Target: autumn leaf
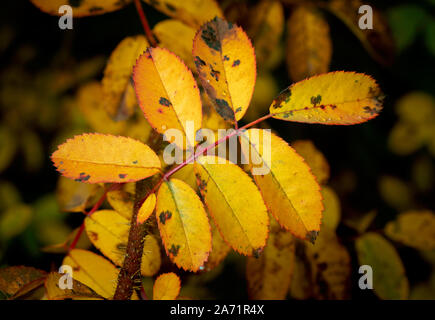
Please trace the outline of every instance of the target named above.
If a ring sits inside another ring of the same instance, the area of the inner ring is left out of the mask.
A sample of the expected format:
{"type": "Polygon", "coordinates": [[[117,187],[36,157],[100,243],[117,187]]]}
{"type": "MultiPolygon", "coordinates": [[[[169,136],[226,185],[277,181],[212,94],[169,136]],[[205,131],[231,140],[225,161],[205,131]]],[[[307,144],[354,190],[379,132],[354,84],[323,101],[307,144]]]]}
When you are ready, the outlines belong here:
{"type": "Polygon", "coordinates": [[[286,60],[289,72],[293,81],[299,81],[315,75],[328,72],[330,62],[332,54],[332,43],[329,31],[329,26],[327,22],[320,11],[312,5],[300,5],[294,9],[287,23],[288,34],[287,41],[286,60]]]}
{"type": "Polygon", "coordinates": [[[134,204],[135,196],[128,191],[120,189],[122,190],[112,190],[107,193],[107,199],[110,205],[114,210],[125,218],[126,218],[129,222],[133,213],[134,204]]]}
{"type": "Polygon", "coordinates": [[[102,193],[103,189],[99,185],[93,184],[88,184],[75,181],[61,176],[58,181],[56,193],[57,198],[60,210],[68,212],[83,212],[87,208],[94,204],[102,193]]]}
{"type": "Polygon", "coordinates": [[[64,14],[64,11],[59,12],[59,8],[63,5],[68,4],[73,8],[73,14],[74,18],[78,18],[82,17],[98,15],[119,10],[128,4],[133,0],[107,0],[103,1],[99,0],[92,0],[70,1],[67,3],[63,0],[29,0],[42,11],[51,15],[57,15],[59,16],[64,14]]]}
{"type": "Polygon", "coordinates": [[[270,212],[278,221],[280,225],[291,232],[296,237],[314,242],[320,229],[321,218],[323,209],[320,187],[307,164],[284,140],[271,133],[269,142],[267,132],[260,129],[250,129],[240,136],[240,141],[243,153],[251,163],[255,163],[251,169],[254,179],[262,194],[264,201],[270,212]],[[254,174],[254,170],[259,170],[258,174],[254,174]]]}
{"type": "Polygon", "coordinates": [[[321,191],[323,200],[324,208],[322,223],[325,227],[335,231],[337,227],[340,222],[341,214],[341,208],[340,201],[335,191],[331,187],[323,186],[321,191]]]}
{"type": "Polygon", "coordinates": [[[194,165],[195,173],[201,194],[210,213],[223,238],[233,249],[242,254],[250,256],[258,256],[266,244],[269,222],[267,210],[264,204],[260,193],[250,177],[239,167],[224,159],[212,156],[204,156],[199,158],[194,165]]]}
{"type": "Polygon", "coordinates": [[[131,79],[134,64],[141,54],[146,50],[149,45],[147,39],[142,35],[131,37],[127,37],[120,42],[111,55],[104,71],[104,76],[102,80],[103,104],[105,109],[114,120],[124,120],[133,114],[136,103],[136,97],[132,86],[131,79]]]}
{"type": "Polygon", "coordinates": [[[394,300],[407,299],[409,294],[409,284],[406,276],[404,267],[399,255],[394,247],[384,238],[380,235],[375,233],[369,232],[357,239],[355,243],[358,259],[360,265],[368,265],[372,267],[373,271],[373,285],[374,291],[379,298],[387,300],[390,299],[394,300]]]}
{"type": "Polygon", "coordinates": [[[308,140],[297,140],[291,144],[291,145],[299,155],[303,157],[311,169],[313,174],[316,176],[317,180],[320,184],[324,184],[328,181],[330,174],[330,169],[329,164],[327,160],[321,151],[316,148],[312,141],[308,140]]]}
{"type": "Polygon", "coordinates": [[[78,249],[72,249],[64,259],[62,264],[71,266],[73,270],[73,279],[77,280],[92,289],[99,295],[107,299],[112,298],[115,292],[119,270],[111,263],[102,257],[90,251],[78,249]]]}
{"type": "Polygon", "coordinates": [[[139,209],[137,217],[137,223],[141,224],[143,223],[150,217],[153,212],[155,208],[156,202],[156,195],[152,192],[142,204],[140,208],[139,209]]]}
{"type": "Polygon", "coordinates": [[[108,182],[122,183],[136,181],[149,177],[157,173],[161,167],[159,159],[150,147],[138,141],[129,138],[118,136],[98,134],[83,134],[67,140],[64,144],[60,145],[57,150],[53,153],[51,158],[58,171],[65,177],[81,182],[91,183],[108,182]]]}
{"type": "Polygon", "coordinates": [[[382,108],[382,104],[383,96],[375,80],[369,76],[359,73],[339,71],[341,72],[333,72],[312,77],[294,84],[286,89],[275,99],[270,107],[270,112],[274,118],[291,121],[310,123],[317,123],[331,125],[348,125],[364,122],[377,116],[382,108]]]}
{"type": "Polygon", "coordinates": [[[193,41],[195,34],[196,30],[194,28],[187,25],[177,20],[173,19],[168,19],[162,21],[158,23],[154,26],[153,31],[154,35],[158,38],[159,42],[159,46],[163,47],[167,49],[175,54],[181,58],[191,70],[195,70],[195,66],[194,61],[192,54],[192,49],[193,41]]]}
{"type": "Polygon", "coordinates": [[[382,16],[381,12],[372,6],[373,14],[373,29],[361,29],[359,26],[359,21],[362,16],[359,12],[359,8],[365,4],[360,0],[333,0],[328,2],[325,7],[345,23],[349,28],[358,38],[369,53],[375,60],[384,65],[391,65],[394,59],[394,43],[392,35],[386,19],[382,16]]]}
{"type": "Polygon", "coordinates": [[[144,1],[158,10],[169,16],[180,20],[194,28],[197,28],[207,21],[215,17],[222,17],[223,15],[221,10],[215,0],[186,0],[181,2],[177,0],[167,0],[163,1],[159,0],[142,0],[144,1]]]}
{"type": "Polygon", "coordinates": [[[156,274],[160,268],[161,264],[161,260],[162,260],[160,252],[160,247],[158,241],[154,235],[149,234],[144,237],[144,244],[143,253],[141,261],[141,274],[146,277],[152,276],[156,274]]]}
{"type": "Polygon", "coordinates": [[[231,250],[231,247],[225,242],[220,233],[218,229],[212,219],[209,221],[211,229],[212,237],[212,246],[211,251],[207,260],[204,266],[204,271],[210,271],[218,266],[226,257],[231,250]]]}
{"type": "Polygon", "coordinates": [[[197,130],[201,128],[202,118],[202,108],[199,90],[191,72],[178,57],[166,49],[162,48],[149,48],[145,53],[140,56],[136,63],[133,76],[136,94],[138,98],[139,104],[145,116],[155,130],[160,133],[164,134],[167,129],[177,129],[181,131],[188,146],[176,144],[181,148],[192,147],[195,145],[195,135],[197,130]]]}
{"type": "Polygon", "coordinates": [[[196,34],[193,45],[193,54],[195,58],[195,63],[203,89],[205,89],[218,113],[226,120],[233,123],[241,119],[248,109],[254,88],[256,76],[256,66],[254,49],[248,37],[241,28],[219,18],[215,18],[201,27],[196,34]]]}
{"type": "Polygon", "coordinates": [[[178,267],[195,272],[203,265],[207,258],[211,249],[211,237],[210,228],[206,212],[201,201],[192,188],[182,181],[177,179],[172,179],[162,184],[157,194],[156,213],[156,217],[161,236],[168,256],[178,267]]]}
{"type": "Polygon", "coordinates": [[[248,290],[250,298],[256,300],[281,300],[286,298],[289,289],[291,276],[293,272],[294,264],[295,245],[293,236],[288,232],[280,227],[274,219],[271,219],[271,225],[266,247],[259,258],[247,257],[247,266],[246,277],[248,285],[248,290]]]}
{"type": "Polygon", "coordinates": [[[66,288],[60,288],[59,284],[62,280],[63,275],[59,273],[55,272],[50,272],[47,277],[44,284],[46,290],[47,300],[62,300],[66,299],[81,300],[100,300],[104,299],[100,296],[93,290],[80,282],[76,280],[72,279],[72,289],[66,288]]]}
{"type": "Polygon", "coordinates": [[[0,293],[4,294],[8,297],[12,298],[23,295],[29,292],[39,286],[43,284],[47,274],[46,272],[32,267],[20,266],[13,266],[13,267],[0,268],[0,293]]]}
{"type": "Polygon", "coordinates": [[[155,281],[153,288],[153,300],[175,300],[177,297],[180,291],[181,282],[178,276],[175,273],[171,272],[170,273],[166,273],[159,276],[155,281]]]}
{"type": "Polygon", "coordinates": [[[432,211],[426,210],[417,211],[412,210],[401,213],[394,221],[390,221],[385,227],[385,234],[393,240],[416,249],[423,250],[431,250],[435,249],[435,215],[432,211]]]}

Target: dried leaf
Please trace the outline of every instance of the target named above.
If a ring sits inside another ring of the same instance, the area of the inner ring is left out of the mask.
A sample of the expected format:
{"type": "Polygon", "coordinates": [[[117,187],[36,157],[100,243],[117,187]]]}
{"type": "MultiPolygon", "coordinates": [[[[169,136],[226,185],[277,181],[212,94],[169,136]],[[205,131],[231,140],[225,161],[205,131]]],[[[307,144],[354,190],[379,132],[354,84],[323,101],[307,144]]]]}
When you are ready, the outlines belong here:
{"type": "Polygon", "coordinates": [[[201,201],[193,189],[181,180],[173,179],[162,184],[157,194],[156,213],[156,217],[161,236],[167,254],[170,258],[178,267],[195,272],[203,265],[207,258],[211,249],[211,235],[207,215],[201,201]]]}
{"type": "Polygon", "coordinates": [[[39,270],[32,267],[20,266],[13,266],[0,269],[0,291],[7,296],[11,297],[15,295],[20,291],[21,295],[26,293],[32,290],[38,286],[42,285],[47,275],[45,271],[39,270]]]}
{"type": "Polygon", "coordinates": [[[59,283],[61,280],[62,274],[55,272],[51,272],[45,280],[45,284],[46,294],[48,300],[62,300],[66,299],[81,300],[100,300],[104,299],[100,296],[93,290],[80,282],[76,280],[72,279],[72,289],[64,288],[64,289],[59,287],[59,283]]]}
{"type": "Polygon", "coordinates": [[[217,112],[226,120],[233,123],[241,119],[248,109],[254,88],[256,76],[256,66],[254,49],[248,37],[241,28],[219,18],[216,18],[211,21],[203,25],[198,31],[195,37],[193,47],[193,54],[195,57],[195,64],[203,87],[206,91],[217,112]]]}
{"type": "Polygon", "coordinates": [[[195,173],[201,194],[210,213],[223,238],[233,249],[242,254],[250,256],[258,256],[266,244],[269,221],[266,208],[261,197],[260,193],[250,177],[239,167],[224,159],[212,156],[204,156],[199,158],[194,165],[195,173]]]}
{"type": "Polygon", "coordinates": [[[150,147],[138,141],[126,137],[98,134],[83,134],[67,140],[64,144],[60,145],[57,150],[53,153],[51,158],[59,172],[66,177],[81,182],[93,183],[104,182],[115,182],[120,183],[137,181],[153,175],[157,173],[161,167],[159,159],[150,147]]]}
{"type": "Polygon", "coordinates": [[[270,112],[274,118],[283,120],[310,123],[317,123],[331,125],[348,125],[364,122],[377,116],[382,108],[382,104],[383,96],[375,80],[369,76],[359,73],[339,71],[341,72],[333,72],[312,77],[294,84],[287,88],[275,99],[270,107],[270,112]]]}

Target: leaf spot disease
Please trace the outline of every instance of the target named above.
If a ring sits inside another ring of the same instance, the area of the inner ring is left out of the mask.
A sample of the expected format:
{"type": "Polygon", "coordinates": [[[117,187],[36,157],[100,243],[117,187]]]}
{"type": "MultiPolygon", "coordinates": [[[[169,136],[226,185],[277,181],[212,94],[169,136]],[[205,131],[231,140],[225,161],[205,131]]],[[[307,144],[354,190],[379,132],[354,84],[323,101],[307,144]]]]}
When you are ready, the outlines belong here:
{"type": "Polygon", "coordinates": [[[163,97],[160,97],[159,102],[160,104],[165,106],[168,107],[172,105],[170,101],[167,99],[163,97]]]}
{"type": "Polygon", "coordinates": [[[159,218],[161,223],[164,224],[165,224],[167,220],[168,220],[172,217],[172,213],[169,211],[164,211],[160,213],[159,218]]]}
{"type": "Polygon", "coordinates": [[[119,174],[119,178],[122,179],[126,178],[127,174],[119,174]]]}
{"type": "Polygon", "coordinates": [[[232,67],[236,67],[236,66],[240,65],[240,60],[238,59],[234,61],[232,65],[232,67]]]}
{"type": "Polygon", "coordinates": [[[321,101],[322,99],[321,95],[319,95],[311,97],[311,104],[315,105],[314,106],[318,105],[321,101]]]}
{"type": "Polygon", "coordinates": [[[222,99],[215,99],[215,100],[217,107],[216,109],[219,114],[226,120],[234,120],[234,113],[233,111],[226,100],[222,99]]]}
{"type": "Polygon", "coordinates": [[[201,38],[203,39],[207,46],[214,50],[219,51],[221,50],[221,44],[217,37],[217,34],[215,29],[209,25],[208,25],[203,29],[201,34],[201,38]]]}
{"type": "Polygon", "coordinates": [[[177,257],[180,247],[180,245],[176,245],[176,247],[173,243],[171,247],[168,251],[170,253],[175,257],[176,255],[177,257]]]}

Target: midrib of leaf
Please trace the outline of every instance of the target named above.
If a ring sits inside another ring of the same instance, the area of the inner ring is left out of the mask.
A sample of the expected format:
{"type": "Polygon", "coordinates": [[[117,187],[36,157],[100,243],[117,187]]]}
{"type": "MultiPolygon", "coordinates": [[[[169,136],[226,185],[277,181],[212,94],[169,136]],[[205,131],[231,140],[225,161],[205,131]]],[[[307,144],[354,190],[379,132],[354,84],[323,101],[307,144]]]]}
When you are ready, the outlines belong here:
{"type": "Polygon", "coordinates": [[[121,167],[125,167],[143,169],[155,169],[160,170],[160,168],[158,167],[150,166],[148,167],[135,165],[123,164],[108,162],[104,162],[92,160],[78,160],[69,158],[59,157],[55,157],[55,159],[57,159],[61,160],[65,162],[69,162],[69,161],[73,162],[88,163],[98,165],[108,165],[121,167]]]}

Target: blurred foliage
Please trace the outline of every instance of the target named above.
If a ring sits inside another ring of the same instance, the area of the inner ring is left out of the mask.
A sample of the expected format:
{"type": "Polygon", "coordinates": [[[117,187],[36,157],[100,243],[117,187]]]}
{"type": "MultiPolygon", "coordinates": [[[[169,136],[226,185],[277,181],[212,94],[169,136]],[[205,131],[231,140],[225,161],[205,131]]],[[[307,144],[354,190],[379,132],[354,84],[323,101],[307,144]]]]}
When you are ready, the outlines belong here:
{"type": "MultiPolygon", "coordinates": [[[[264,114],[278,89],[290,84],[293,59],[289,59],[288,45],[291,41],[288,21],[298,6],[309,4],[319,9],[329,28],[328,36],[332,42],[332,55],[327,63],[328,70],[355,70],[372,75],[379,81],[386,96],[384,110],[376,120],[357,127],[345,128],[299,125],[283,125],[274,120],[266,124],[294,146],[311,166],[323,188],[325,210],[321,234],[316,244],[296,243],[294,268],[288,297],[299,299],[375,298],[390,299],[435,299],[435,182],[435,84],[433,79],[435,48],[435,4],[433,0],[417,1],[372,1],[386,17],[385,28],[390,27],[396,49],[395,57],[386,64],[376,63],[376,47],[352,28],[350,23],[326,5],[327,1],[274,1],[270,11],[264,1],[223,0],[218,2],[227,19],[242,25],[254,42],[258,58],[256,88],[245,121],[250,121],[264,114]],[[374,269],[375,290],[359,290],[359,264],[371,264],[374,269]]],[[[26,265],[50,271],[61,264],[65,247],[70,243],[83,217],[81,212],[93,205],[103,190],[102,186],[91,186],[58,177],[48,156],[58,144],[76,134],[93,131],[126,135],[146,142],[153,138],[150,127],[137,110],[124,121],[113,121],[102,106],[104,69],[112,52],[125,37],[140,34],[142,30],[133,5],[118,11],[99,16],[74,20],[74,30],[59,31],[56,18],[45,15],[27,1],[5,1],[1,3],[0,42],[0,267],[26,265]]],[[[182,286],[180,295],[197,298],[247,298],[245,275],[246,258],[230,252],[224,261],[210,271],[194,275],[181,272],[182,286]]],[[[14,280],[5,285],[3,279],[39,280],[47,276],[33,269],[19,268],[0,271],[0,299],[15,296],[39,297],[34,287],[19,287],[14,280]]],[[[113,192],[104,205],[120,212],[128,210],[131,186],[126,185],[124,190],[113,192]]],[[[151,6],[143,5],[153,26],[167,18],[151,6]]],[[[156,27],[155,32],[168,47],[174,43],[163,27],[156,27]]],[[[153,280],[148,276],[144,280],[145,293],[151,297],[153,280]]],[[[85,234],[79,241],[78,248],[91,248],[85,234]]],[[[163,260],[161,271],[173,271],[173,265],[163,260]]],[[[210,116],[207,121],[223,126],[210,116]]],[[[187,55],[184,47],[179,56],[187,55]]],[[[185,25],[188,35],[193,32],[185,25]]]]}

